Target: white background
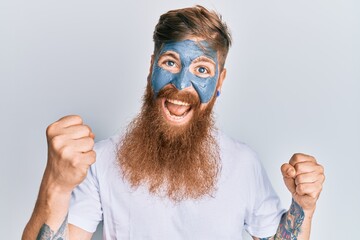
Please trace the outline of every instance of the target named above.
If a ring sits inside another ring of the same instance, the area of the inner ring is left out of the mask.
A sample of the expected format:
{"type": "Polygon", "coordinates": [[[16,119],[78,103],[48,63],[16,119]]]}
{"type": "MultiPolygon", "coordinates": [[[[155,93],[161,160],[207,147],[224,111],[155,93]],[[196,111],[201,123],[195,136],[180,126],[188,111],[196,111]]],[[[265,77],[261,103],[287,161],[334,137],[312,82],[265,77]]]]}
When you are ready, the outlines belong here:
{"type": "Polygon", "coordinates": [[[80,114],[93,129],[97,140],[106,138],[125,126],[138,113],[146,81],[153,47],[152,33],[160,14],[171,9],[202,4],[221,13],[231,29],[234,41],[227,61],[228,75],[216,107],[216,115],[219,128],[229,135],[247,143],[257,150],[274,186],[286,207],[290,204],[290,196],[283,183],[279,167],[295,152],[303,152],[314,155],[325,168],[327,177],[313,222],[312,239],[356,239],[358,235],[360,193],[359,189],[360,111],[360,6],[357,0],[267,1],[171,1],[99,1],[1,0],[0,5],[0,153],[1,167],[0,173],[1,201],[0,239],[20,239],[22,231],[31,214],[46,161],[47,153],[45,130],[48,124],[67,114],[80,114]]]}

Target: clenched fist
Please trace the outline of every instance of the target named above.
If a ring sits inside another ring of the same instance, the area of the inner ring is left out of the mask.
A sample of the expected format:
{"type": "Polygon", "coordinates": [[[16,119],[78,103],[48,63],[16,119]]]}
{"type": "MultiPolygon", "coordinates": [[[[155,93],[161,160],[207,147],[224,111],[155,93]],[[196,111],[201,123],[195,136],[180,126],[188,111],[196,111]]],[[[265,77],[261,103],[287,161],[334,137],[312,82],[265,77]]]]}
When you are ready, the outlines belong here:
{"type": "Polygon", "coordinates": [[[52,183],[52,185],[57,187],[65,192],[70,192],[85,179],[88,169],[95,161],[96,156],[93,150],[94,142],[94,135],[89,127],[83,124],[81,117],[77,116],[67,116],[60,119],[49,126],[46,131],[48,146],[48,160],[45,172],[45,174],[52,183]]]}
{"type": "Polygon", "coordinates": [[[303,154],[294,154],[288,163],[283,164],[281,168],[282,174],[286,185],[288,189],[292,194],[293,199],[302,207],[304,211],[314,211],[316,206],[316,202],[320,195],[325,178],[324,174],[324,170],[322,166],[318,164],[315,158],[311,156],[303,154]]]}

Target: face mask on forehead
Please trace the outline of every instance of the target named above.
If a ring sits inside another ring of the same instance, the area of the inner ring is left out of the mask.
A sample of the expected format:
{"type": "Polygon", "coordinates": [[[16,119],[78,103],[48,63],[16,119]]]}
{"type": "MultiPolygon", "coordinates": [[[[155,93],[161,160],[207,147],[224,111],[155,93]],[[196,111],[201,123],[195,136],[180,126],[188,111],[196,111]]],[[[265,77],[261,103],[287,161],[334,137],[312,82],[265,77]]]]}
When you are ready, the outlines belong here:
{"type": "Polygon", "coordinates": [[[166,43],[157,56],[156,56],[152,71],[152,86],[156,96],[162,88],[169,84],[174,85],[178,90],[182,90],[188,87],[193,86],[199,96],[201,103],[208,103],[214,94],[218,78],[218,65],[217,52],[212,49],[206,41],[197,42],[190,40],[183,40],[185,41],[172,42],[166,43]],[[211,59],[215,64],[215,72],[214,76],[206,77],[201,77],[196,75],[190,71],[190,67],[194,60],[200,57],[206,57],[211,59]],[[179,55],[181,64],[180,71],[177,73],[173,73],[160,67],[158,62],[160,56],[169,51],[175,52],[179,55]]]}

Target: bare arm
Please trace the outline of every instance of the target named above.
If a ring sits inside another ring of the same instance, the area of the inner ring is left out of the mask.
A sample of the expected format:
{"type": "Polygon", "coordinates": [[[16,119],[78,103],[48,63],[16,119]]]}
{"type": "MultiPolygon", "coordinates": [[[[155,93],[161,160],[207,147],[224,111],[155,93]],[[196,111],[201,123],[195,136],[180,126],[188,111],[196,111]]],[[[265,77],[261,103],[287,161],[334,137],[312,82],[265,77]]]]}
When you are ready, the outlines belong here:
{"type": "Polygon", "coordinates": [[[306,240],[310,239],[310,234],[312,218],[315,211],[317,201],[321,192],[323,183],[325,179],[323,167],[316,162],[315,158],[302,154],[294,154],[290,161],[282,166],[281,169],[284,179],[285,184],[292,194],[293,199],[289,210],[282,217],[279,226],[275,235],[267,238],[261,238],[253,237],[254,240],[306,240]]]}
{"type": "Polygon", "coordinates": [[[69,206],[70,194],[72,193],[67,194],[53,188],[46,183],[46,172],[44,178],[41,185],[38,198],[32,215],[23,233],[22,240],[39,239],[49,239],[48,237],[52,236],[50,239],[52,239],[55,234],[61,235],[62,239],[69,239],[67,228],[67,214],[69,206]]]}
{"type": "Polygon", "coordinates": [[[253,237],[254,240],[286,240],[309,239],[310,235],[311,223],[313,212],[304,212],[300,205],[298,205],[293,199],[289,211],[283,214],[279,226],[275,235],[270,237],[265,238],[261,238],[253,237]]]}
{"type": "Polygon", "coordinates": [[[23,232],[22,240],[63,239],[77,239],[90,240],[92,234],[74,226],[68,225],[67,218],[71,193],[74,188],[83,181],[91,164],[95,161],[95,153],[92,149],[94,144],[93,135],[89,127],[83,125],[81,117],[76,116],[67,116],[52,124],[47,128],[48,150],[48,159],[47,164],[41,184],[37,201],[32,215],[23,232]]]}

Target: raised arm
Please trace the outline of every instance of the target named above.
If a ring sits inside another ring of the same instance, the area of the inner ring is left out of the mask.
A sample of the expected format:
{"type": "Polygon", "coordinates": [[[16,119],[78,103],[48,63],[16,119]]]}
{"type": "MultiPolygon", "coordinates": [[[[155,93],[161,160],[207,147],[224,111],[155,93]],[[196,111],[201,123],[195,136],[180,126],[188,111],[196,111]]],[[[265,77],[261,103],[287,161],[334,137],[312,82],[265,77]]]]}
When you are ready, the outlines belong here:
{"type": "Polygon", "coordinates": [[[253,237],[253,239],[258,240],[309,240],[311,227],[312,218],[316,207],[316,203],[322,190],[323,183],[325,179],[323,167],[317,163],[314,157],[303,154],[294,154],[288,163],[282,165],[281,169],[285,184],[292,195],[292,202],[289,210],[283,215],[276,233],[274,236],[263,238],[253,237]]]}
{"type": "Polygon", "coordinates": [[[63,239],[91,239],[92,234],[74,226],[68,225],[67,220],[70,199],[72,190],[84,180],[91,164],[95,162],[95,152],[93,151],[94,141],[94,135],[89,127],[83,124],[82,119],[78,116],[67,116],[62,118],[48,127],[46,132],[48,145],[48,158],[36,204],[32,215],[23,232],[22,240],[63,239]]]}

